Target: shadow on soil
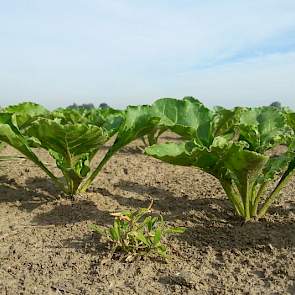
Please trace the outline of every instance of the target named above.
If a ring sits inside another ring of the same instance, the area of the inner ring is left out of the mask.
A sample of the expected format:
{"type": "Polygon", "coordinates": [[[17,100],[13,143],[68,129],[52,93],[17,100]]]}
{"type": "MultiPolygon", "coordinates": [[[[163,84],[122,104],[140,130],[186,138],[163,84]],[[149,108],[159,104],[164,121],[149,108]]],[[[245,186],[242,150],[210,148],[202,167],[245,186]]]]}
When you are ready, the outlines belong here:
{"type": "Polygon", "coordinates": [[[231,223],[224,224],[210,221],[205,221],[201,224],[194,225],[178,238],[193,246],[200,248],[206,246],[210,246],[218,250],[232,249],[243,250],[251,249],[272,251],[273,247],[278,248],[286,248],[295,246],[295,239],[294,235],[295,229],[295,224],[290,222],[286,223],[272,222],[262,220],[256,223],[249,223],[242,225],[231,223]]]}
{"type": "MultiPolygon", "coordinates": [[[[69,227],[70,228],[76,224],[87,221],[91,224],[95,224],[101,226],[108,226],[113,223],[113,218],[108,211],[99,210],[96,203],[90,200],[76,199],[72,200],[62,198],[53,203],[51,210],[37,214],[32,220],[32,223],[41,226],[47,226],[49,225],[69,227]]],[[[61,241],[64,248],[72,248],[82,253],[96,255],[100,254],[107,255],[108,251],[107,245],[100,240],[100,235],[96,233],[92,233],[91,228],[87,228],[82,231],[80,235],[68,238],[61,241]]],[[[56,227],[55,231],[59,231],[56,227]]]]}
{"type": "Polygon", "coordinates": [[[128,207],[132,207],[136,208],[148,206],[150,202],[148,196],[154,200],[153,208],[164,213],[166,220],[174,220],[179,218],[185,221],[189,220],[188,214],[190,210],[204,211],[208,217],[219,219],[220,218],[224,218],[224,212],[228,212],[230,209],[230,205],[228,201],[223,199],[201,198],[191,199],[186,195],[178,197],[173,193],[167,190],[153,186],[149,186],[129,181],[121,181],[115,186],[123,190],[138,194],[147,196],[147,200],[142,200],[132,197],[125,197],[117,195],[114,195],[109,192],[105,195],[117,201],[121,205],[128,207]]]}
{"type": "MultiPolygon", "coordinates": [[[[32,222],[42,226],[51,225],[71,227],[73,225],[85,221],[89,221],[94,224],[102,226],[108,226],[113,222],[113,218],[110,214],[110,212],[99,210],[93,201],[85,200],[66,200],[64,199],[60,202],[69,202],[66,204],[55,204],[54,208],[47,212],[40,213],[33,218],[32,222]]],[[[73,236],[62,241],[63,247],[68,248],[72,248],[80,252],[87,254],[91,254],[95,255],[107,253],[108,249],[106,244],[100,241],[100,235],[91,232],[91,229],[86,228],[86,234],[83,230],[79,236],[73,236]]]]}
{"type": "Polygon", "coordinates": [[[158,280],[161,284],[166,285],[169,287],[173,287],[173,286],[177,285],[191,289],[192,285],[191,283],[187,281],[184,277],[180,276],[173,275],[169,275],[167,276],[163,276],[158,279],[158,280]]]}
{"type": "MultiPolygon", "coordinates": [[[[98,255],[107,256],[110,252],[110,250],[107,243],[102,242],[100,236],[96,234],[89,233],[82,236],[79,236],[63,240],[62,243],[65,248],[71,248],[76,250],[85,254],[91,254],[97,257],[98,255]]],[[[98,263],[100,259],[101,258],[98,258],[98,263]]]]}
{"type": "Polygon", "coordinates": [[[31,211],[44,204],[51,201],[59,198],[59,192],[56,190],[54,185],[49,179],[40,177],[34,178],[28,178],[25,186],[18,184],[15,179],[11,179],[5,176],[0,176],[0,203],[5,202],[12,202],[10,203],[20,202],[19,208],[24,210],[31,211]]]}
{"type": "MultiPolygon", "coordinates": [[[[154,199],[153,208],[163,213],[165,220],[172,223],[176,221],[178,225],[187,226],[187,232],[176,237],[181,241],[198,248],[209,246],[219,250],[228,249],[257,249],[271,251],[272,247],[280,248],[295,247],[295,202],[289,202],[285,207],[272,207],[266,219],[255,222],[250,222],[243,225],[240,219],[234,217],[228,201],[224,199],[200,198],[191,199],[186,196],[177,196],[173,193],[164,189],[128,181],[120,181],[116,186],[122,190],[148,196],[154,199]]],[[[5,176],[0,176],[0,203],[7,202],[20,202],[19,208],[30,211],[44,204],[55,201],[54,208],[48,212],[40,213],[32,221],[40,225],[61,225],[72,224],[83,221],[90,220],[99,225],[107,225],[112,223],[113,219],[108,212],[99,210],[94,202],[90,200],[73,200],[61,199],[56,189],[49,179],[43,178],[28,179],[25,186],[18,184],[14,179],[10,179],[5,176]]],[[[141,200],[135,197],[126,197],[112,193],[104,188],[95,188],[94,190],[103,196],[116,201],[122,206],[134,208],[147,207],[150,202],[148,198],[141,200]]],[[[85,245],[85,241],[89,241],[89,237],[81,237],[66,242],[70,245],[78,244],[85,245]]]]}
{"type": "Polygon", "coordinates": [[[33,219],[33,223],[36,223],[40,225],[62,225],[78,223],[84,221],[91,220],[94,224],[107,225],[111,223],[113,219],[109,212],[100,210],[98,209],[96,204],[92,201],[86,200],[74,200],[72,201],[67,201],[67,204],[56,204],[53,209],[48,212],[40,213],[33,219]]]}
{"type": "Polygon", "coordinates": [[[121,154],[125,154],[129,155],[136,154],[143,154],[144,152],[144,146],[141,147],[135,146],[136,147],[132,146],[127,146],[123,148],[118,152],[121,154]]]}
{"type": "Polygon", "coordinates": [[[48,178],[42,177],[29,177],[26,181],[25,183],[30,189],[35,190],[39,190],[43,192],[45,192],[52,196],[58,195],[60,192],[56,187],[54,183],[48,178]]]}
{"type": "MultiPolygon", "coordinates": [[[[193,246],[198,247],[210,246],[218,250],[229,249],[246,249],[253,248],[271,250],[272,247],[280,248],[295,247],[295,220],[289,217],[290,214],[295,214],[295,202],[290,205],[287,209],[280,207],[273,207],[269,212],[266,219],[262,219],[258,222],[249,222],[244,225],[242,220],[234,215],[229,202],[225,199],[203,198],[190,199],[185,196],[177,197],[172,193],[163,189],[127,181],[121,181],[117,185],[120,189],[141,194],[147,194],[155,200],[153,208],[163,212],[165,220],[172,222],[177,220],[177,223],[188,228],[184,234],[177,236],[177,238],[193,246]]],[[[109,191],[105,196],[115,199],[118,203],[124,206],[137,208],[149,205],[149,200],[141,200],[134,198],[112,195],[109,191]]]]}

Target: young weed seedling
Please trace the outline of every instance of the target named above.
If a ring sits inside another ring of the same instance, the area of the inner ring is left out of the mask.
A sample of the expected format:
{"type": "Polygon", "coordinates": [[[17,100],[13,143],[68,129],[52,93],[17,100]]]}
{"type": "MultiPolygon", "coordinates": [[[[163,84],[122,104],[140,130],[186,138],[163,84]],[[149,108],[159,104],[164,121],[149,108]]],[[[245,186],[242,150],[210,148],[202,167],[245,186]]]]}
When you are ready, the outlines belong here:
{"type": "Polygon", "coordinates": [[[149,255],[160,256],[167,259],[168,251],[167,247],[164,243],[168,235],[183,233],[186,229],[182,227],[173,227],[168,225],[163,219],[162,215],[154,216],[151,214],[152,210],[151,209],[153,202],[152,200],[148,208],[143,208],[136,210],[123,211],[118,213],[112,213],[111,215],[115,217],[113,225],[108,228],[102,227],[95,225],[91,225],[92,232],[93,231],[100,234],[106,238],[112,247],[112,258],[115,252],[123,254],[122,258],[128,261],[132,261],[135,257],[149,255]]]}

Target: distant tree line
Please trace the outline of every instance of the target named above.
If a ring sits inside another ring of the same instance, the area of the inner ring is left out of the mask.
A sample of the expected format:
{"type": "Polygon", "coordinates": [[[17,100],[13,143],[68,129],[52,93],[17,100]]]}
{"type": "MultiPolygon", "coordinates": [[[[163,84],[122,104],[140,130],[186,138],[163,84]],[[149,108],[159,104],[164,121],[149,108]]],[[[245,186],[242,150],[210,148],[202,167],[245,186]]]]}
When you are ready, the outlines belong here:
{"type": "Polygon", "coordinates": [[[275,101],[271,103],[270,106],[278,108],[281,108],[282,106],[282,105],[279,101],[275,101]]]}
{"type": "MultiPolygon", "coordinates": [[[[78,105],[79,104],[74,103],[66,108],[71,109],[93,109],[95,108],[94,104],[91,103],[78,105]]],[[[101,103],[99,106],[99,108],[109,108],[108,104],[106,103],[101,103]]]]}

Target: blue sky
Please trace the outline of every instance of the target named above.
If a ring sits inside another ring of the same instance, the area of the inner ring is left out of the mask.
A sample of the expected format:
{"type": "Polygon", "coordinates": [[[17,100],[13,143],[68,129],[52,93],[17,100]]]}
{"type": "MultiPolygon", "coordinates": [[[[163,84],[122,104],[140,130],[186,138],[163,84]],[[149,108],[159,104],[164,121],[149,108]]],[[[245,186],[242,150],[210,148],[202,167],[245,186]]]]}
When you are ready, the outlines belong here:
{"type": "Polygon", "coordinates": [[[36,101],[50,108],[77,103],[96,103],[105,102],[115,107],[123,107],[129,104],[138,104],[149,103],[160,97],[172,97],[195,96],[208,105],[222,105],[230,107],[236,105],[255,105],[268,104],[276,100],[295,108],[295,0],[224,1],[156,0],[144,1],[110,0],[106,1],[94,0],[50,0],[45,1],[31,0],[0,0],[0,76],[1,82],[0,105],[14,104],[26,100],[36,101]]]}

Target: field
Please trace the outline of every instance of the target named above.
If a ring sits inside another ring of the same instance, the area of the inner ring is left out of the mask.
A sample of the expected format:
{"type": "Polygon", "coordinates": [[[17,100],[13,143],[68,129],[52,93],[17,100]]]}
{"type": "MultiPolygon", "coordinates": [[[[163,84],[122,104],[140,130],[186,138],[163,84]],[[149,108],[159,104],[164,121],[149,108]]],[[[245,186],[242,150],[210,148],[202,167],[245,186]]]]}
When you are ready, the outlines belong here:
{"type": "MultiPolygon", "coordinates": [[[[112,157],[93,184],[88,192],[71,198],[61,194],[51,182],[44,172],[27,159],[23,159],[2,163],[0,179],[0,294],[14,295],[21,294],[216,294],[295,294],[295,180],[291,181],[282,192],[283,197],[272,206],[264,218],[257,222],[253,221],[243,223],[242,219],[236,217],[222,188],[215,178],[195,168],[174,166],[144,155],[138,147],[143,144],[137,139],[112,157]],[[109,213],[128,208],[137,208],[147,206],[150,197],[154,199],[154,210],[161,213],[170,224],[187,227],[187,231],[183,234],[169,238],[171,255],[167,262],[160,259],[144,258],[130,263],[108,258],[109,253],[105,243],[99,236],[92,234],[88,227],[92,222],[102,225],[111,224],[113,219],[109,213]]],[[[54,168],[55,164],[45,152],[40,150],[37,155],[54,168]]],[[[11,147],[6,147],[0,154],[7,155],[17,154],[11,147]]],[[[162,142],[172,135],[165,133],[161,138],[162,142]]]]}

